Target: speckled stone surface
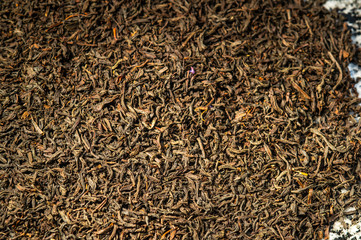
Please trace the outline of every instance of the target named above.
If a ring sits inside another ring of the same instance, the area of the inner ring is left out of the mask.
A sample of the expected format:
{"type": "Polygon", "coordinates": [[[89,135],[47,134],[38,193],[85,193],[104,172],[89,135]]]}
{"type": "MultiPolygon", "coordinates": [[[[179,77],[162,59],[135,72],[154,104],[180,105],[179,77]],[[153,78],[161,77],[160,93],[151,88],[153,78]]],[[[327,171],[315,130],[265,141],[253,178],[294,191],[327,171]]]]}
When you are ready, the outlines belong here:
{"type": "MultiPolygon", "coordinates": [[[[352,41],[361,49],[361,0],[329,0],[325,3],[324,7],[330,10],[335,9],[347,18],[347,23],[352,33],[352,41]]],[[[333,223],[331,227],[329,236],[329,240],[361,240],[361,219],[359,213],[356,215],[350,215],[333,223]]],[[[355,86],[357,90],[360,98],[361,96],[361,67],[356,64],[349,64],[349,70],[352,78],[356,79],[358,82],[355,86]]],[[[344,211],[355,211],[355,209],[347,209],[344,211]]]]}

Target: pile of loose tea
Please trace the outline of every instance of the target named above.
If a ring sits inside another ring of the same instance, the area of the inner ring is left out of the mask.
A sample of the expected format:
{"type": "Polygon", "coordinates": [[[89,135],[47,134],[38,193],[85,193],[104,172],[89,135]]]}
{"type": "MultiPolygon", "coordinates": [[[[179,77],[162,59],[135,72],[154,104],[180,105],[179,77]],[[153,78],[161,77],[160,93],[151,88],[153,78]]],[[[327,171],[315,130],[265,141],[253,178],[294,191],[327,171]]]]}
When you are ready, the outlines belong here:
{"type": "Polygon", "coordinates": [[[357,52],[350,39],[350,32],[340,16],[324,9],[319,1],[195,0],[142,1],[90,0],[3,0],[0,7],[0,238],[5,239],[314,239],[327,239],[331,222],[346,214],[357,213],[360,207],[361,145],[361,123],[356,120],[361,107],[347,68],[357,52]],[[343,211],[354,206],[354,212],[343,211]]]}

